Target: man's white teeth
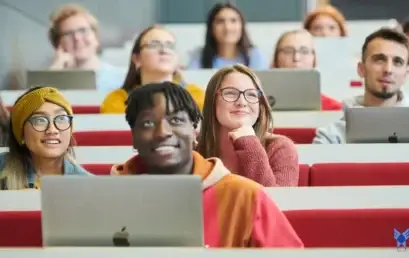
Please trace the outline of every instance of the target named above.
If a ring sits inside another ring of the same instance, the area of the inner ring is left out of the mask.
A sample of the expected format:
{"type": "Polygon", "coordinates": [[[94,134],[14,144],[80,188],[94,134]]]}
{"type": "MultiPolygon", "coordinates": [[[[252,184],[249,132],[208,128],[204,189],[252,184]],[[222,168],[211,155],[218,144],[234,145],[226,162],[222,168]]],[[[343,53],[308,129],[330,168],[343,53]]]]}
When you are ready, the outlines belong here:
{"type": "Polygon", "coordinates": [[[176,148],[172,146],[160,146],[162,147],[157,147],[155,150],[155,151],[162,152],[172,151],[176,148]]]}
{"type": "Polygon", "coordinates": [[[44,140],[43,142],[47,144],[58,144],[61,142],[58,140],[44,140]]]}

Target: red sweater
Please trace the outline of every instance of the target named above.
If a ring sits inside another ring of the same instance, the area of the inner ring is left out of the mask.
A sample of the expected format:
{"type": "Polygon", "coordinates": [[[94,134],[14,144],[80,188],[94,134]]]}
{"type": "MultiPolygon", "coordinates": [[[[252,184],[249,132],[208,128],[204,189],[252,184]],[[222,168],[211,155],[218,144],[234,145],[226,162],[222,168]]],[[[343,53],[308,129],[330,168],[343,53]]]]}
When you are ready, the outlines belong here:
{"type": "Polygon", "coordinates": [[[328,111],[329,110],[342,110],[343,104],[335,99],[332,98],[325,95],[321,94],[321,109],[324,110],[328,111]]]}
{"type": "Polygon", "coordinates": [[[298,154],[294,143],[289,138],[282,136],[277,136],[264,148],[257,136],[245,136],[237,139],[233,144],[239,163],[239,168],[238,174],[253,180],[258,183],[264,186],[298,186],[299,172],[299,167],[298,154]]]}

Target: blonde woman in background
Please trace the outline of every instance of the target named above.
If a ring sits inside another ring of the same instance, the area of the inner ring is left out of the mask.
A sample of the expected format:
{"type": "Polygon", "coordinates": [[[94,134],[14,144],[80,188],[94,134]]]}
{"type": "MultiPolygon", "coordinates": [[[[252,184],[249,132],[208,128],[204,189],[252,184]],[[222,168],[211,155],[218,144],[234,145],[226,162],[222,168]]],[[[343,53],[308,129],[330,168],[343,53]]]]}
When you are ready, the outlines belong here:
{"type": "Polygon", "coordinates": [[[71,106],[68,102],[57,89],[50,87],[36,87],[31,89],[17,99],[12,109],[10,123],[11,132],[9,138],[9,152],[0,153],[0,190],[17,190],[29,188],[40,189],[40,179],[41,175],[92,175],[73,162],[73,148],[72,126],[73,114],[71,106]]]}
{"type": "MultiPolygon", "coordinates": [[[[282,34],[276,44],[271,68],[280,68],[303,69],[315,69],[316,65],[316,54],[312,35],[307,31],[303,29],[286,32],[282,34]]],[[[321,94],[321,110],[342,110],[342,103],[328,96],[321,94]]]]}
{"type": "Polygon", "coordinates": [[[51,15],[51,26],[49,30],[49,40],[55,50],[54,58],[49,68],[53,70],[75,69],[86,70],[92,70],[96,72],[96,85],[98,90],[103,91],[110,91],[118,87],[123,79],[124,74],[117,68],[101,60],[99,56],[101,45],[99,38],[100,28],[97,20],[87,9],[75,4],[69,4],[63,6],[51,15]]]}
{"type": "Polygon", "coordinates": [[[158,82],[171,81],[185,88],[191,95],[201,110],[202,110],[204,99],[204,92],[199,86],[184,82],[182,77],[178,70],[179,66],[178,57],[175,50],[176,40],[173,34],[164,28],[159,26],[151,26],[141,32],[135,42],[131,52],[130,62],[128,71],[122,86],[108,94],[104,100],[100,109],[101,113],[124,113],[126,109],[126,101],[130,92],[136,88],[146,84],[158,82]]]}

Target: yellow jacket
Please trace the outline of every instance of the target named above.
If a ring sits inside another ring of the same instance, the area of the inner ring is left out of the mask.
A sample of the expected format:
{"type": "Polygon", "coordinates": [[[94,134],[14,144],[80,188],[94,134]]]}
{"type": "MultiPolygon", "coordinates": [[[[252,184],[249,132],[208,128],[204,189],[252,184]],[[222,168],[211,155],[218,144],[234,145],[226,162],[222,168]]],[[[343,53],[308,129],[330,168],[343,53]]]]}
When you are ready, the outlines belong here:
{"type": "MultiPolygon", "coordinates": [[[[127,92],[121,88],[119,88],[109,93],[105,98],[100,108],[100,113],[124,113],[126,109],[125,101],[127,100],[128,96],[127,92]]],[[[205,92],[199,87],[193,84],[186,84],[185,88],[191,95],[202,112],[204,101],[205,92]]]]}

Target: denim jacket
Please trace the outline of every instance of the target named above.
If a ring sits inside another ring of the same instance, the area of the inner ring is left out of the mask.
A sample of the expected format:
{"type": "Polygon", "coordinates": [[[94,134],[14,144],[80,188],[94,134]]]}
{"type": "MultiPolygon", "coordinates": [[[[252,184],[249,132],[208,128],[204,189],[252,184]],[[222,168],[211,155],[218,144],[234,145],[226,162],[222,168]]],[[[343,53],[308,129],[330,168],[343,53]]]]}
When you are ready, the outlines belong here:
{"type": "MultiPolygon", "coordinates": [[[[63,167],[64,171],[63,176],[69,175],[81,175],[88,176],[93,175],[80,166],[71,162],[70,160],[64,159],[64,163],[63,167]]],[[[29,167],[27,175],[27,180],[28,184],[27,188],[35,188],[35,171],[33,167],[29,167]]],[[[6,160],[5,162],[7,152],[2,152],[4,153],[0,153],[0,174],[3,169],[4,169],[6,160]]],[[[6,190],[6,178],[1,180],[0,181],[0,190],[6,190]]]]}

